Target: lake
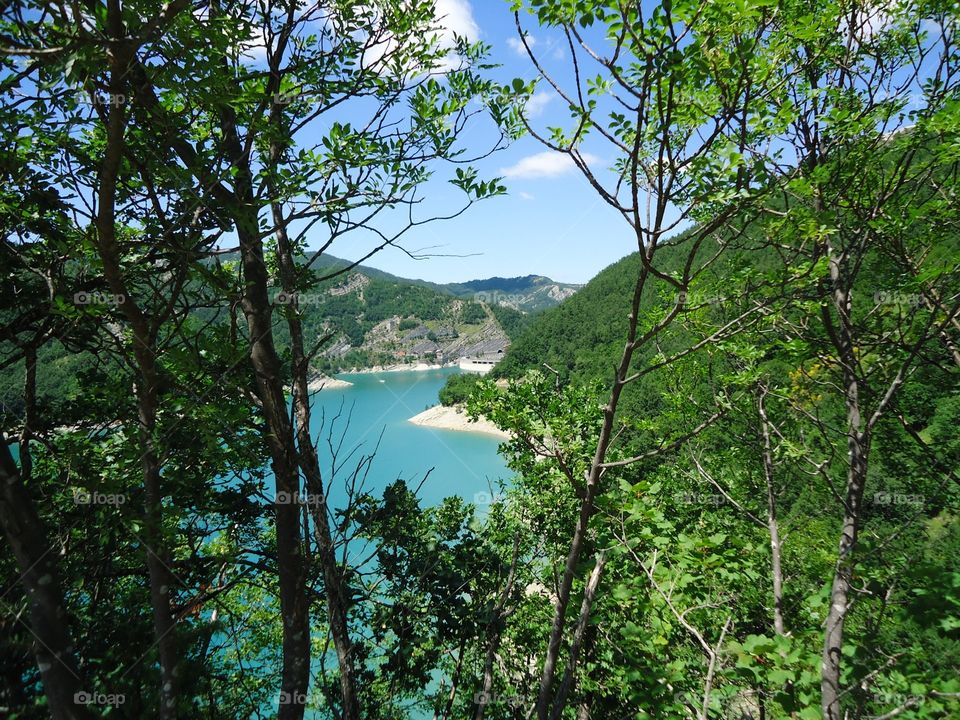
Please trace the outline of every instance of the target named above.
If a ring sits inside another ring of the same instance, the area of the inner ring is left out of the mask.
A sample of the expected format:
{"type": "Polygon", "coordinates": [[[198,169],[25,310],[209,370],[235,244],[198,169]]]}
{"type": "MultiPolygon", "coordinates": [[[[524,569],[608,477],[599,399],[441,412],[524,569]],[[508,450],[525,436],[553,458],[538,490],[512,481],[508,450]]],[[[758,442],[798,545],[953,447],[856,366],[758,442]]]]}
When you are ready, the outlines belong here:
{"type": "Polygon", "coordinates": [[[459,495],[472,503],[477,495],[482,502],[497,485],[497,480],[509,478],[509,471],[497,450],[500,440],[493,436],[480,433],[435,429],[408,423],[409,418],[438,403],[438,393],[449,375],[460,372],[457,367],[433,370],[337,375],[354,384],[350,387],[325,389],[313,395],[314,405],[312,435],[320,440],[321,464],[332,505],[341,508],[346,502],[346,485],[361,455],[373,452],[379,438],[379,447],[366,479],[365,488],[380,497],[384,487],[401,477],[413,488],[430,472],[420,491],[421,502],[425,505],[437,504],[446,496],[459,495]],[[338,470],[331,484],[331,456],[329,442],[331,425],[333,446],[343,440],[338,453],[338,470]],[[353,450],[352,459],[346,459],[353,450]]]}
{"type": "MultiPolygon", "coordinates": [[[[324,480],[333,507],[342,508],[347,500],[346,486],[361,455],[373,452],[379,438],[379,447],[366,479],[365,489],[380,498],[383,489],[400,477],[413,488],[427,475],[419,494],[422,505],[436,505],[445,497],[459,495],[469,502],[479,500],[478,515],[484,515],[483,501],[497,490],[497,480],[510,478],[509,471],[497,451],[500,439],[487,434],[436,429],[409,423],[409,418],[438,403],[438,394],[449,375],[460,372],[458,367],[424,371],[342,374],[336,377],[354,383],[351,387],[325,389],[313,395],[312,436],[320,441],[318,448],[324,480]],[[331,473],[330,426],[334,448],[343,439],[338,451],[338,472],[331,473]]],[[[409,720],[430,720],[432,712],[410,708],[409,720]]],[[[308,705],[306,718],[327,717],[322,712],[308,705]]],[[[366,555],[354,546],[353,552],[366,555]]],[[[329,662],[336,663],[331,654],[329,662]]]]}

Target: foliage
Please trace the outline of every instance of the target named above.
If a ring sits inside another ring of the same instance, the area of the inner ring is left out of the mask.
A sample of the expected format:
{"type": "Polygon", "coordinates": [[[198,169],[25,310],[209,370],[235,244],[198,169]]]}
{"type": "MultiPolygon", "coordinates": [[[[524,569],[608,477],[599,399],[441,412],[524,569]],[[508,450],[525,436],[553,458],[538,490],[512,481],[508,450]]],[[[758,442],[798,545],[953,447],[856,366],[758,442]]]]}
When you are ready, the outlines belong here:
{"type": "Polygon", "coordinates": [[[578,60],[572,71],[552,76],[500,86],[482,45],[440,42],[434,3],[353,0],[324,4],[154,4],[136,1],[86,7],[21,2],[0,13],[0,83],[13,100],[1,107],[0,220],[4,245],[0,307],[4,425],[20,438],[16,466],[3,462],[0,522],[13,552],[0,555],[3,596],[0,703],[15,717],[89,715],[85,705],[60,705],[35,638],[52,592],[64,666],[72,655],[88,691],[122,694],[125,707],[103,712],[134,717],[298,717],[302,710],[274,706],[296,615],[309,621],[310,711],[323,718],[590,717],[946,718],[957,714],[960,643],[960,492],[957,485],[960,104],[953,4],[905,2],[891,12],[842,1],[622,3],[618,0],[513,1],[523,46],[522,10],[578,60]],[[431,177],[462,190],[464,206],[505,191],[498,178],[481,178],[461,142],[473,116],[491,115],[498,144],[525,128],[547,147],[566,156],[630,228],[638,251],[609,267],[563,305],[527,317],[473,293],[536,290],[541,278],[492,279],[445,288],[355,270],[324,251],[358,228],[387,248],[425,220],[415,216],[431,177]],[[298,434],[282,390],[310,362],[325,371],[389,359],[361,346],[375,325],[400,317],[400,330],[486,323],[491,314],[516,342],[495,373],[508,382],[454,375],[440,395],[510,432],[500,448],[516,477],[488,503],[453,497],[425,508],[408,480],[368,493],[363,482],[374,458],[348,447],[317,477],[311,475],[315,438],[298,434]],[[537,128],[517,105],[541,83],[562,95],[570,114],[564,126],[537,128]],[[294,511],[267,487],[284,466],[307,496],[294,511]],[[161,709],[169,664],[160,646],[174,649],[176,702],[161,709]],[[337,358],[312,356],[325,339],[352,346],[337,358]],[[57,570],[30,586],[32,567],[52,560],[57,570]],[[343,508],[325,504],[332,485],[348,490],[343,508]],[[239,257],[218,247],[233,236],[244,238],[239,257]],[[306,229],[317,228],[323,250],[311,254],[306,229]],[[121,286],[130,298],[87,302],[121,286]],[[358,712],[344,705],[347,685],[357,688],[358,712]],[[266,69],[247,51],[263,38],[266,69]],[[609,167],[597,168],[594,142],[607,149],[609,167]],[[25,529],[50,539],[24,549],[25,529]]]}
{"type": "Polygon", "coordinates": [[[519,311],[504,305],[494,304],[489,306],[494,317],[509,339],[514,342],[518,339],[523,331],[531,321],[533,315],[528,314],[524,314],[519,311]]]}
{"type": "Polygon", "coordinates": [[[473,391],[481,380],[481,376],[469,373],[452,374],[444,384],[439,393],[439,400],[442,405],[447,406],[462,405],[467,401],[473,391]]]}

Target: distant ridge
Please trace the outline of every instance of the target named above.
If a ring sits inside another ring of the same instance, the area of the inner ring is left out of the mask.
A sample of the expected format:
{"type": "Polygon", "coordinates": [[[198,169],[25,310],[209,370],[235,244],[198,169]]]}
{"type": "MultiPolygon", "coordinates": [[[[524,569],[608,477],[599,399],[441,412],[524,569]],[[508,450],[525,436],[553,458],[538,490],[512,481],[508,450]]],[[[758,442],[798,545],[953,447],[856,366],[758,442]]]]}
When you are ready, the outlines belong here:
{"type": "Polygon", "coordinates": [[[505,278],[497,276],[485,279],[467,281],[456,285],[476,291],[497,289],[504,290],[527,290],[533,287],[548,284],[552,284],[555,282],[548,277],[537,275],[528,275],[519,277],[505,278]]]}
{"type": "MultiPolygon", "coordinates": [[[[509,307],[524,313],[534,313],[557,305],[580,289],[581,285],[557,282],[548,277],[534,274],[515,277],[493,277],[456,283],[438,283],[417,279],[405,278],[362,264],[351,270],[373,278],[417,285],[463,298],[469,298],[492,305],[509,307]]],[[[330,255],[320,255],[312,266],[321,273],[348,266],[349,261],[330,255]]]]}

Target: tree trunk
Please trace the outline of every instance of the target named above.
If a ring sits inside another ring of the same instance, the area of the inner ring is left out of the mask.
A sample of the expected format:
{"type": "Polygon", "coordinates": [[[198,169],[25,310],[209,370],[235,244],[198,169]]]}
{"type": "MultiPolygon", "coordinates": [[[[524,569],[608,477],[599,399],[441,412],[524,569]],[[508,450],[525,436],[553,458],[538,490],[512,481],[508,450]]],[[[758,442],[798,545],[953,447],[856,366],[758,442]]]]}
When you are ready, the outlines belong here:
{"type": "MultiPolygon", "coordinates": [[[[275,512],[279,593],[283,626],[281,688],[278,720],[302,720],[310,679],[310,636],[309,605],[306,582],[307,570],[303,552],[299,506],[296,502],[300,488],[296,445],[284,389],[282,366],[272,335],[272,305],[268,294],[269,274],[265,263],[259,220],[260,201],[254,196],[251,158],[241,139],[235,109],[222,102],[217,108],[223,139],[224,153],[232,168],[233,189],[230,193],[216,181],[212,190],[232,219],[239,239],[244,286],[241,304],[247,323],[251,364],[256,376],[257,390],[267,428],[267,440],[275,482],[275,512]]],[[[208,178],[208,168],[196,166],[193,149],[178,143],[178,153],[189,156],[201,182],[208,178]]],[[[215,1],[211,6],[211,13],[216,16],[223,11],[215,1]]],[[[225,56],[222,61],[224,73],[231,72],[225,56]]]]}
{"type": "MultiPolygon", "coordinates": [[[[0,449],[0,524],[13,552],[29,604],[30,633],[35,637],[34,653],[40,672],[49,711],[54,720],[85,720],[93,717],[79,698],[87,689],[81,677],[68,629],[69,623],[55,561],[57,555],[47,538],[24,481],[12,457],[5,434],[0,449]]],[[[25,402],[27,411],[20,448],[21,462],[25,474],[29,478],[30,458],[29,440],[35,383],[35,351],[28,351],[26,358],[25,402]]]]}
{"type": "MultiPolygon", "coordinates": [[[[864,439],[859,432],[850,432],[848,444],[850,454],[844,516],[839,544],[837,561],[830,596],[830,604],[825,625],[821,675],[822,711],[825,720],[841,720],[840,699],[840,680],[844,626],[854,562],[853,553],[858,537],[862,501],[867,469],[867,453],[864,439]]],[[[848,425],[853,428],[852,419],[859,414],[855,410],[848,413],[848,425]]],[[[849,391],[856,393],[855,381],[849,391]]]]}
{"type": "MultiPolygon", "coordinates": [[[[162,528],[163,518],[161,464],[154,439],[158,407],[158,372],[153,338],[146,318],[129,295],[129,290],[122,277],[111,216],[98,223],[98,244],[105,275],[114,293],[124,297],[121,307],[131,325],[134,346],[133,351],[138,373],[135,390],[138,412],[138,433],[144,491],[144,522],[141,540],[145,546],[155,638],[158,650],[161,677],[160,698],[160,718],[171,720],[178,716],[178,690],[177,669],[179,654],[175,629],[176,621],[171,606],[171,591],[176,580],[169,569],[170,559],[162,528]]],[[[101,193],[101,208],[107,208],[101,193]]]]}
{"type": "Polygon", "coordinates": [[[356,692],[352,642],[349,632],[348,599],[342,571],[338,563],[330,526],[330,515],[318,457],[310,431],[311,413],[309,386],[309,359],[305,349],[303,332],[295,291],[296,265],[280,206],[274,202],[272,209],[280,263],[282,286],[292,301],[286,316],[291,338],[292,364],[292,392],[296,426],[296,439],[301,469],[305,477],[308,493],[307,504],[313,520],[317,557],[323,570],[326,602],[330,631],[337,657],[342,708],[342,720],[358,720],[360,716],[359,702],[356,692]]]}
{"type": "Polygon", "coordinates": [[[497,651],[500,645],[506,616],[506,604],[510,597],[516,577],[516,573],[520,547],[520,537],[515,535],[510,569],[503,590],[486,629],[486,642],[487,648],[485,656],[482,683],[480,691],[475,699],[479,699],[473,720],[483,720],[487,704],[493,684],[493,667],[497,651]]]}
{"type": "Polygon", "coordinates": [[[597,557],[596,562],[585,589],[578,621],[574,631],[569,660],[555,700],[551,720],[560,720],[569,695],[574,688],[576,680],[576,668],[587,631],[592,605],[606,560],[605,555],[602,551],[597,557]]]}
{"type": "Polygon", "coordinates": [[[548,720],[553,695],[552,690],[563,635],[566,625],[566,613],[577,568],[585,545],[590,520],[594,511],[594,504],[603,472],[603,463],[613,435],[614,422],[620,397],[625,386],[637,339],[638,313],[646,276],[646,268],[640,271],[634,290],[628,322],[627,338],[621,358],[615,372],[613,385],[608,402],[603,411],[603,422],[595,454],[586,478],[586,486],[557,597],[557,601],[535,709],[538,720],[548,720]]]}
{"type": "Polygon", "coordinates": [[[171,606],[171,591],[176,580],[169,569],[170,559],[162,529],[162,492],[160,465],[152,438],[156,425],[155,387],[146,386],[138,389],[138,398],[144,491],[144,529],[152,611],[161,672],[161,698],[160,717],[170,720],[178,716],[178,671],[179,655],[175,620],[171,606]]]}
{"type": "Polygon", "coordinates": [[[771,572],[772,576],[774,627],[776,635],[785,635],[785,625],[783,615],[783,578],[781,562],[781,545],[777,515],[776,496],[774,482],[774,467],[769,422],[765,406],[766,388],[762,388],[758,397],[758,412],[761,423],[763,467],[767,492],[767,527],[769,535],[771,551],[771,572]]]}
{"type": "MultiPolygon", "coordinates": [[[[272,337],[272,308],[268,294],[269,277],[265,264],[249,159],[240,140],[235,113],[228,105],[219,108],[224,150],[234,170],[232,190],[222,184],[219,177],[212,175],[191,145],[174,134],[168,137],[169,145],[201,185],[214,196],[219,210],[229,216],[236,230],[239,241],[244,282],[241,306],[247,323],[250,361],[256,377],[256,394],[262,406],[277,498],[293,499],[299,490],[296,450],[285,398],[281,364],[272,337]]],[[[310,678],[309,604],[307,599],[306,574],[298,507],[293,501],[275,504],[279,595],[283,623],[280,720],[301,720],[310,678]]],[[[161,126],[176,125],[159,103],[145,68],[141,64],[130,72],[136,88],[136,97],[161,126]]],[[[210,9],[217,13],[216,3],[210,9]]]]}
{"type": "Polygon", "coordinates": [[[833,289],[833,304],[839,318],[835,327],[826,304],[822,311],[823,321],[842,367],[843,390],[845,395],[848,456],[848,467],[842,526],[828,612],[825,624],[821,674],[821,701],[824,720],[841,720],[840,698],[841,694],[840,681],[844,626],[854,562],[853,554],[857,541],[868,466],[869,430],[861,431],[862,421],[851,317],[851,295],[843,277],[840,260],[830,252],[830,272],[833,289]]]}
{"type": "MultiPolygon", "coordinates": [[[[162,492],[160,462],[154,442],[158,399],[156,354],[150,324],[132,298],[122,273],[121,260],[116,238],[116,190],[125,144],[125,103],[110,103],[106,125],[106,144],[100,172],[96,220],[97,243],[106,279],[132,329],[134,354],[139,376],[136,383],[141,461],[144,486],[144,535],[155,639],[158,651],[161,676],[160,693],[160,717],[164,720],[173,720],[178,715],[177,664],[179,659],[175,629],[176,622],[171,608],[170,597],[174,579],[169,570],[169,561],[162,530],[162,492]]],[[[110,93],[113,98],[127,95],[126,77],[131,58],[129,52],[118,50],[110,55],[110,93]]],[[[108,3],[108,23],[111,36],[119,40],[126,35],[118,3],[108,3]]]]}
{"type": "Polygon", "coordinates": [[[248,326],[251,362],[256,375],[258,396],[262,404],[266,423],[277,502],[275,506],[278,578],[283,625],[281,699],[278,717],[282,720],[300,720],[303,716],[303,704],[309,687],[310,653],[309,609],[306,588],[306,569],[302,552],[299,509],[295,499],[299,494],[299,476],[292,428],[288,414],[280,362],[272,337],[271,308],[267,288],[268,277],[254,211],[246,218],[241,216],[237,223],[244,272],[245,290],[242,304],[248,326]]]}

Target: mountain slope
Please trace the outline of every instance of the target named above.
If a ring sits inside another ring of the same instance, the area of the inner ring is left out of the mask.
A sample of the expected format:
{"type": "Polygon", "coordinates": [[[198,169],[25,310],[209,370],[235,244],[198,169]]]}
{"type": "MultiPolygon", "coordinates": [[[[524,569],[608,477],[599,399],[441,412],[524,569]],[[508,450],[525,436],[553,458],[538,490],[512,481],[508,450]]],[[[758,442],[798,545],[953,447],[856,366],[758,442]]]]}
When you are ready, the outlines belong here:
{"type": "MultiPolygon", "coordinates": [[[[556,305],[579,287],[555,282],[537,274],[519,278],[491,278],[463,283],[439,284],[417,279],[406,279],[366,265],[360,265],[321,282],[317,288],[301,296],[305,333],[309,344],[333,333],[314,363],[318,370],[328,373],[400,362],[429,361],[454,362],[459,356],[502,350],[532,321],[534,311],[556,305]]],[[[38,394],[42,404],[60,405],[76,395],[78,378],[97,362],[85,353],[76,354],[59,345],[48,345],[39,355],[38,394]]],[[[0,406],[18,408],[22,402],[22,369],[13,366],[0,373],[0,406]]],[[[313,262],[317,276],[324,277],[349,267],[350,261],[324,254],[313,262]]],[[[289,343],[288,328],[278,312],[273,326],[278,348],[282,351],[289,343]]],[[[207,308],[195,312],[204,322],[228,322],[226,306],[218,310],[207,308]]],[[[222,254],[219,263],[236,263],[237,255],[222,254]]]]}
{"type": "Polygon", "coordinates": [[[609,368],[622,344],[627,322],[628,304],[640,258],[634,253],[607,267],[578,291],[556,307],[544,311],[531,320],[528,326],[520,333],[502,361],[495,370],[496,376],[513,377],[520,375],[526,369],[548,365],[566,377],[576,380],[589,380],[599,377],[609,368]]]}
{"type": "MultiPolygon", "coordinates": [[[[558,282],[542,275],[531,275],[507,278],[494,277],[457,283],[435,283],[418,279],[403,278],[363,264],[356,266],[353,270],[373,279],[415,285],[464,298],[468,298],[491,305],[509,307],[524,313],[532,313],[555,306],[575,293],[582,285],[558,282]]],[[[338,257],[324,254],[315,260],[313,266],[322,275],[347,267],[351,263],[338,257]]]]}
{"type": "MultiPolygon", "coordinates": [[[[509,342],[495,315],[483,304],[417,283],[389,279],[384,275],[369,275],[357,269],[323,282],[310,295],[310,302],[304,305],[304,328],[309,337],[333,336],[316,362],[319,370],[330,372],[410,361],[451,362],[462,356],[505,349],[509,342]]],[[[285,328],[279,328],[278,341],[286,342],[285,328]]]]}

